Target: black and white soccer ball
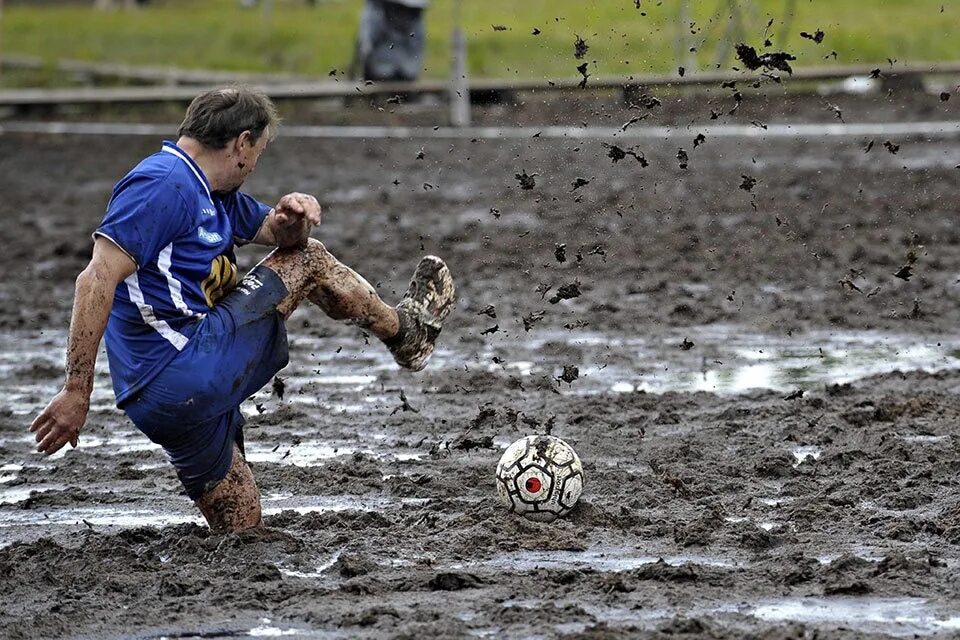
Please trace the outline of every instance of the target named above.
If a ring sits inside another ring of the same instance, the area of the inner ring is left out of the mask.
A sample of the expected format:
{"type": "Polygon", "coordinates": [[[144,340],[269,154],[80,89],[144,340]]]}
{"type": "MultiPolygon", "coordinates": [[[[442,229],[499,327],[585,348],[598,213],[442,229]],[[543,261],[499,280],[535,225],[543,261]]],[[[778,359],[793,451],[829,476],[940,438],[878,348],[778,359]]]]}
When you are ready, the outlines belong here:
{"type": "Polygon", "coordinates": [[[581,461],[572,447],[560,438],[547,435],[533,435],[522,438],[508,447],[500,459],[496,469],[498,495],[509,509],[531,520],[543,522],[550,522],[570,511],[578,501],[583,489],[584,479],[581,461]]]}

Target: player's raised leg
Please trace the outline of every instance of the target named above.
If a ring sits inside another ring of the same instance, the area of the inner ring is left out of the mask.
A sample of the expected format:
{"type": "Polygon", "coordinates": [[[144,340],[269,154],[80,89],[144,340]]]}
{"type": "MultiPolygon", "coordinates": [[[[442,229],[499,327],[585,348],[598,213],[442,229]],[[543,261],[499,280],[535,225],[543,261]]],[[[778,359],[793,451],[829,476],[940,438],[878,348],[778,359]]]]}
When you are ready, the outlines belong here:
{"type": "Polygon", "coordinates": [[[310,238],[304,247],[279,249],[271,253],[261,264],[277,273],[287,288],[288,294],[277,306],[278,311],[287,318],[307,297],[325,311],[331,318],[357,324],[383,340],[397,334],[399,323],[396,310],[382,301],[372,286],[358,274],[335,258],[319,241],[310,238]]]}
{"type": "Polygon", "coordinates": [[[303,248],[277,249],[261,263],[277,273],[287,288],[288,294],[276,307],[287,318],[305,298],[316,304],[331,318],[358,325],[370,331],[384,342],[400,365],[413,370],[423,369],[433,351],[444,320],[452,310],[455,302],[455,290],[449,270],[440,258],[429,255],[420,261],[406,293],[397,307],[388,306],[365,279],[338,260],[318,240],[310,239],[303,248]]]}

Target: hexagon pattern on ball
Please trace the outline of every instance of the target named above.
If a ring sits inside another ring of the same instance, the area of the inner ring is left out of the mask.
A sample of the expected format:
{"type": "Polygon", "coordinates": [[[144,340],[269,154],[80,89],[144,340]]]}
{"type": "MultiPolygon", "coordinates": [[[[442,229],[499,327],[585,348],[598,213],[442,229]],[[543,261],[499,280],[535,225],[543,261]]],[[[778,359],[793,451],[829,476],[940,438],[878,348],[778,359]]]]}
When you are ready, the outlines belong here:
{"type": "Polygon", "coordinates": [[[499,462],[496,469],[498,495],[509,509],[531,520],[545,522],[550,522],[567,513],[574,507],[582,492],[584,481],[581,461],[571,446],[559,438],[547,435],[531,435],[516,441],[506,449],[499,462]]]}

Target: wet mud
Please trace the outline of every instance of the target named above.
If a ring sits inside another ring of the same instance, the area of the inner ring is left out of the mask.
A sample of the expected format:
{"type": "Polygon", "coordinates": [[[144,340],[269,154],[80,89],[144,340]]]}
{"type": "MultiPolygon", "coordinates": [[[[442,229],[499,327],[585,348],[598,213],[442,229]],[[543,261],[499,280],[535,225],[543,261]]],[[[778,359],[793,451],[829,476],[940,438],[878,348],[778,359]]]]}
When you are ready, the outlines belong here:
{"type": "MultiPolygon", "coordinates": [[[[417,375],[399,372],[376,340],[305,307],[288,321],[291,348],[282,401],[269,386],[245,404],[247,454],[263,496],[265,530],[239,535],[211,534],[181,490],[164,456],[114,408],[102,357],[89,421],[78,448],[45,460],[33,452],[27,425],[58,385],[74,278],[90,254],[90,238],[115,180],[160,142],[144,138],[0,135],[0,177],[4,278],[0,279],[0,594],[0,636],[13,638],[298,636],[326,638],[448,637],[859,638],[954,635],[960,627],[960,494],[958,277],[960,265],[956,186],[960,139],[897,139],[898,152],[855,138],[699,140],[693,123],[688,144],[647,142],[616,162],[601,141],[530,140],[274,141],[246,188],[268,203],[295,189],[317,194],[325,219],[314,235],[394,302],[422,253],[440,254],[451,266],[461,297],[430,368],[417,375]],[[548,525],[506,514],[496,501],[493,472],[503,447],[521,436],[549,431],[573,444],[585,465],[585,495],[569,517],[548,525]],[[757,378],[724,377],[760,365],[791,373],[757,378]],[[514,175],[533,177],[534,186],[523,189],[514,175]],[[678,167],[678,145],[687,153],[686,170],[678,167]]],[[[249,269],[265,252],[248,247],[240,260],[249,269]]]]}

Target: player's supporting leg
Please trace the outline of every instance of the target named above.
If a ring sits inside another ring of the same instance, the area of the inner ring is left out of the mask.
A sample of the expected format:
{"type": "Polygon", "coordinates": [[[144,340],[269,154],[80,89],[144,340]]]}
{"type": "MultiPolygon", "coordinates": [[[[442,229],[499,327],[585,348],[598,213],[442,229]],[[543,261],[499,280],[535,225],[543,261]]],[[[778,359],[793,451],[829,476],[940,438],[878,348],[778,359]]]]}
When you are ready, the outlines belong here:
{"type": "Polygon", "coordinates": [[[329,317],[363,327],[384,341],[398,363],[412,370],[422,370],[432,353],[443,322],[452,309],[455,301],[455,291],[449,270],[439,258],[428,256],[420,261],[406,294],[396,308],[387,305],[365,279],[338,260],[317,240],[309,239],[305,247],[274,250],[261,264],[277,273],[287,288],[288,294],[276,307],[286,318],[306,298],[321,308],[329,317]]]}
{"type": "Polygon", "coordinates": [[[232,464],[226,476],[211,489],[201,496],[196,503],[212,531],[221,533],[226,532],[237,532],[258,527],[262,525],[260,497],[253,475],[238,446],[234,443],[232,464]]]}

